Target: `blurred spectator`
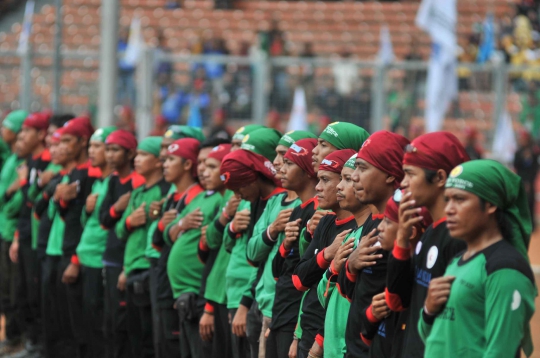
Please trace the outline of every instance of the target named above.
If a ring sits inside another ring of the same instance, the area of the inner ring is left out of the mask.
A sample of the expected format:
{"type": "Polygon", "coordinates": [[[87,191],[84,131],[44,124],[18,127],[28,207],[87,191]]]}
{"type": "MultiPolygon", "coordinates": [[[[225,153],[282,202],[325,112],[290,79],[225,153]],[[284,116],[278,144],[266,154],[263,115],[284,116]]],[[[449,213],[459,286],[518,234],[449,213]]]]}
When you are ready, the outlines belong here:
{"type": "Polygon", "coordinates": [[[154,122],[154,126],[151,131],[149,135],[152,136],[163,136],[167,129],[169,125],[169,124],[163,116],[160,115],[155,118],[154,122]]]}
{"type": "Polygon", "coordinates": [[[157,37],[158,43],[154,50],[154,63],[155,65],[154,72],[157,77],[161,74],[165,74],[168,76],[170,76],[172,72],[172,65],[169,61],[164,58],[167,55],[171,53],[171,49],[166,46],[166,39],[164,35],[163,31],[159,31],[157,37]]]}
{"type": "Polygon", "coordinates": [[[301,52],[299,57],[306,58],[312,58],[316,57],[316,55],[313,50],[313,44],[310,42],[305,42],[304,45],[302,52],[301,52]]]}
{"type": "MultiPolygon", "coordinates": [[[[222,79],[224,71],[224,65],[220,63],[213,61],[206,61],[204,64],[205,71],[208,78],[213,83],[213,87],[214,91],[221,91],[223,83],[222,79]]],[[[202,52],[206,55],[219,56],[226,55],[229,53],[225,47],[225,43],[223,39],[214,38],[210,40],[202,52]]]]}
{"type": "Polygon", "coordinates": [[[482,159],[483,157],[483,149],[480,143],[479,133],[477,129],[471,126],[467,126],[465,129],[465,141],[464,145],[465,149],[471,160],[482,159]]]}
{"type": "Polygon", "coordinates": [[[399,127],[404,128],[408,128],[413,110],[412,93],[405,89],[403,78],[395,80],[387,98],[388,111],[388,115],[390,119],[391,130],[394,131],[399,127]]]}
{"type": "Polygon", "coordinates": [[[166,9],[176,9],[181,7],[181,0],[167,0],[165,6],[166,9]]]}
{"type": "Polygon", "coordinates": [[[350,122],[369,130],[370,126],[371,108],[371,79],[366,76],[353,84],[352,92],[344,99],[345,104],[344,109],[346,114],[345,119],[350,122]]]}
{"type": "Polygon", "coordinates": [[[129,37],[129,28],[124,27],[120,30],[117,48],[118,62],[118,81],[117,102],[123,105],[135,106],[136,90],[134,79],[135,67],[132,63],[127,63],[124,59],[129,37]]]}
{"type": "Polygon", "coordinates": [[[226,139],[231,139],[231,133],[234,131],[226,125],[226,113],[222,108],[215,110],[213,116],[212,125],[210,128],[208,137],[214,137],[226,139]]]}
{"type": "Polygon", "coordinates": [[[517,173],[521,178],[526,191],[531,215],[533,219],[533,228],[535,224],[535,201],[536,203],[535,186],[536,179],[538,172],[539,166],[540,148],[535,144],[533,139],[529,132],[523,129],[518,136],[518,148],[514,158],[514,167],[517,173]]]}
{"type": "MultiPolygon", "coordinates": [[[[478,55],[478,50],[480,42],[480,37],[479,33],[474,33],[468,36],[467,42],[464,48],[460,48],[458,58],[459,62],[464,63],[475,63],[478,55]]],[[[472,74],[470,69],[462,66],[459,66],[457,71],[459,80],[459,88],[463,90],[467,90],[471,88],[471,78],[472,74]]]]}
{"type": "Polygon", "coordinates": [[[204,82],[200,80],[193,80],[193,89],[189,95],[187,99],[188,111],[186,122],[187,125],[198,127],[201,127],[207,123],[209,119],[211,98],[209,94],[205,88],[204,82]]]}
{"type": "Polygon", "coordinates": [[[348,61],[351,56],[349,49],[343,48],[340,54],[341,61],[334,64],[332,70],[334,76],[335,82],[335,88],[338,94],[346,96],[351,92],[353,84],[358,81],[358,69],[355,63],[348,61]]]}
{"type": "Polygon", "coordinates": [[[538,90],[538,86],[536,82],[532,81],[529,84],[528,89],[526,94],[522,96],[521,102],[522,106],[522,110],[519,118],[521,123],[530,131],[534,134],[537,140],[540,133],[540,91],[538,90]]]}
{"type": "Polygon", "coordinates": [[[270,27],[267,31],[261,32],[261,47],[268,55],[273,56],[285,56],[285,42],[283,38],[283,34],[279,27],[277,19],[273,19],[270,27]]]}
{"type": "Polygon", "coordinates": [[[316,95],[315,102],[325,115],[329,116],[332,121],[338,121],[342,119],[343,110],[344,108],[342,99],[339,93],[337,92],[334,79],[329,76],[325,76],[325,78],[321,81],[319,86],[316,91],[316,95]]]}

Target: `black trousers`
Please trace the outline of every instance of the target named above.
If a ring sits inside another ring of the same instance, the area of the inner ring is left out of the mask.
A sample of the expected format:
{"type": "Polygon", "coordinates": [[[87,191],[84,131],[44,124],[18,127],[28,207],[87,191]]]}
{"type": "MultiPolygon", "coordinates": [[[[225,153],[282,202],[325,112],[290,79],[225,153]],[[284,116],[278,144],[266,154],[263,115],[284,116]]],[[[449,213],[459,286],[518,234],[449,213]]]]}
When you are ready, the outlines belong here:
{"type": "Polygon", "coordinates": [[[87,324],[88,339],[90,354],[91,358],[102,358],[105,353],[104,326],[104,295],[103,276],[101,268],[93,268],[81,265],[80,280],[82,280],[82,307],[84,316],[84,320],[87,324]]]}
{"type": "Polygon", "coordinates": [[[204,309],[205,301],[202,297],[196,296],[194,300],[196,306],[191,308],[194,312],[194,319],[184,319],[177,300],[176,303],[177,312],[179,319],[179,342],[181,357],[184,358],[213,358],[212,346],[212,342],[203,342],[200,336],[199,329],[199,323],[204,309]]]}
{"type": "Polygon", "coordinates": [[[246,333],[247,337],[250,347],[251,358],[258,358],[259,354],[259,346],[260,344],[259,339],[261,334],[263,317],[262,313],[258,308],[258,303],[254,300],[250,309],[248,312],[247,321],[246,333]]]}
{"type": "Polygon", "coordinates": [[[134,347],[134,357],[147,358],[154,358],[154,351],[152,321],[152,312],[150,296],[149,270],[138,270],[133,272],[128,276],[127,295],[127,327],[128,335],[134,347]]]}
{"type": "Polygon", "coordinates": [[[39,262],[37,256],[37,252],[32,249],[30,242],[20,241],[19,246],[18,258],[19,262],[19,282],[17,290],[17,299],[22,325],[28,340],[34,344],[38,344],[41,336],[41,324],[40,299],[40,283],[39,262]]]}
{"type": "Polygon", "coordinates": [[[105,298],[104,307],[105,312],[104,317],[104,329],[106,349],[106,358],[130,358],[134,356],[127,332],[127,321],[126,317],[127,313],[126,304],[126,292],[118,290],[117,285],[119,277],[122,271],[122,267],[105,266],[104,271],[104,294],[105,298]]]}
{"type": "Polygon", "coordinates": [[[281,327],[275,330],[271,330],[266,344],[266,357],[279,358],[288,358],[289,349],[294,337],[294,332],[295,324],[281,327]]]}
{"type": "Polygon", "coordinates": [[[12,243],[0,239],[0,307],[2,312],[5,316],[5,331],[6,339],[11,342],[14,342],[20,339],[22,334],[21,325],[19,318],[19,313],[17,305],[17,289],[19,278],[19,270],[18,265],[12,262],[9,256],[9,250],[12,243]]]}
{"type": "MultiPolygon", "coordinates": [[[[239,337],[233,334],[231,329],[229,329],[231,339],[233,356],[235,358],[250,358],[251,355],[250,344],[247,337],[239,337]]],[[[229,312],[231,319],[231,323],[236,313],[237,309],[230,309],[229,312]]],[[[247,326],[246,329],[247,332],[247,326]]],[[[248,313],[249,315],[249,310],[248,313]]],[[[261,324],[262,326],[262,321],[261,324]]]]}
{"type": "Polygon", "coordinates": [[[179,319],[177,311],[173,308],[174,302],[169,301],[167,305],[160,301],[158,309],[160,317],[159,321],[161,326],[159,329],[160,335],[160,350],[163,358],[178,358],[182,357],[180,353],[179,336],[180,336],[179,325],[179,319]]]}
{"type": "Polygon", "coordinates": [[[298,354],[300,354],[300,351],[304,352],[306,357],[307,357],[307,353],[309,352],[313,345],[315,341],[315,337],[317,333],[317,331],[308,330],[306,329],[307,330],[302,330],[302,336],[298,344],[298,354]]]}
{"type": "MultiPolygon", "coordinates": [[[[64,288],[67,296],[67,307],[69,314],[73,335],[76,346],[76,358],[91,358],[90,342],[91,330],[89,329],[90,323],[86,320],[87,315],[83,314],[83,281],[82,277],[83,273],[81,269],[76,282],[71,284],[64,284],[64,288]]],[[[71,262],[71,256],[65,256],[61,257],[59,274],[61,278],[64,272],[71,262]]]]}
{"type": "Polygon", "coordinates": [[[155,356],[155,358],[168,357],[162,353],[162,347],[163,335],[162,326],[160,322],[160,312],[158,304],[158,290],[157,259],[150,259],[150,282],[149,286],[150,292],[151,307],[153,335],[153,341],[155,356]]]}
{"type": "Polygon", "coordinates": [[[231,326],[229,322],[229,311],[225,304],[214,304],[214,332],[212,340],[212,356],[218,356],[226,358],[233,358],[233,352],[231,334],[232,336],[231,326]]]}
{"type": "Polygon", "coordinates": [[[69,314],[67,307],[68,306],[65,286],[61,281],[63,273],[61,269],[61,256],[50,256],[46,255],[42,263],[42,273],[41,288],[42,296],[41,300],[42,306],[42,315],[44,343],[44,350],[46,358],[68,358],[75,357],[76,353],[76,346],[74,340],[69,314]]]}

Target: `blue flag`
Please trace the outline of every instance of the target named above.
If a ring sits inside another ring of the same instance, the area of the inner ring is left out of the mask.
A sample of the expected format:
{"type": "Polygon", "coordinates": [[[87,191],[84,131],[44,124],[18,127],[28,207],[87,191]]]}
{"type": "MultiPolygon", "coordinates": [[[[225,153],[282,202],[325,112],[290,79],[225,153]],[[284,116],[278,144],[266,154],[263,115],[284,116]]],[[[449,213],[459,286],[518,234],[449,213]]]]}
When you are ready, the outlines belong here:
{"type": "Polygon", "coordinates": [[[488,14],[485,19],[483,25],[483,36],[482,41],[479,47],[477,58],[477,63],[483,63],[488,62],[494,51],[495,47],[494,22],[494,18],[493,14],[488,14]]]}
{"type": "Polygon", "coordinates": [[[195,97],[194,99],[192,99],[190,104],[188,117],[187,121],[187,125],[191,127],[199,128],[203,128],[202,118],[199,106],[198,101],[195,97]]]}

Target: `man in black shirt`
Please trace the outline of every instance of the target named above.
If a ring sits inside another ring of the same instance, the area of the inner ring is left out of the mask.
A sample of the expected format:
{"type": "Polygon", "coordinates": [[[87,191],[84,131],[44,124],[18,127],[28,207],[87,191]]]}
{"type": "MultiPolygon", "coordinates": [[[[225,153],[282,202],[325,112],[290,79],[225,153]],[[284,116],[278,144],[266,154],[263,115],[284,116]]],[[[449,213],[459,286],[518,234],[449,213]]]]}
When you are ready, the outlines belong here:
{"type": "Polygon", "coordinates": [[[403,176],[402,164],[403,148],[409,143],[407,139],[397,134],[384,131],[379,131],[370,136],[359,151],[355,164],[356,168],[352,176],[357,197],[363,205],[373,205],[372,215],[363,226],[363,237],[360,242],[358,248],[354,250],[338,277],[338,283],[342,294],[351,300],[351,307],[349,313],[346,331],[347,357],[367,357],[369,352],[368,343],[362,340],[361,333],[365,326],[365,312],[371,301],[373,296],[384,290],[386,278],[386,268],[388,252],[380,249],[375,231],[382,218],[388,199],[393,195],[403,176]]]}
{"type": "Polygon", "coordinates": [[[317,346],[322,347],[322,330],[324,326],[325,312],[319,301],[317,294],[317,286],[323,274],[330,264],[341,243],[333,239],[342,231],[356,228],[356,222],[353,215],[348,211],[341,209],[337,196],[337,186],[340,182],[343,166],[351,156],[355,154],[355,150],[346,149],[332,152],[321,161],[317,174],[319,181],[316,188],[320,209],[333,211],[322,218],[316,227],[315,231],[311,232],[309,223],[305,235],[305,240],[310,242],[299,263],[294,270],[293,283],[299,291],[306,292],[302,304],[300,323],[302,331],[302,336],[298,345],[298,358],[307,358],[312,347],[317,340],[317,346]]]}
{"type": "Polygon", "coordinates": [[[406,148],[403,163],[405,177],[401,185],[404,190],[404,195],[399,208],[400,224],[395,245],[389,259],[386,301],[391,310],[398,311],[409,308],[409,313],[402,351],[402,357],[420,358],[424,356],[424,345],[418,333],[417,327],[420,311],[423,306],[431,279],[442,276],[451,260],[457,253],[465,249],[465,243],[450,237],[446,226],[444,190],[447,177],[453,168],[469,159],[465,149],[453,134],[446,132],[435,132],[419,136],[406,148]],[[422,220],[418,215],[422,206],[426,207],[433,219],[433,224],[429,226],[415,248],[411,247],[409,239],[413,225],[422,220]],[[415,251],[411,259],[411,250],[415,251]]]}
{"type": "Polygon", "coordinates": [[[312,150],[317,144],[316,139],[303,139],[296,142],[289,148],[284,157],[284,163],[281,169],[282,176],[281,181],[284,188],[295,191],[302,203],[293,210],[285,230],[286,236],[272,262],[272,270],[277,283],[269,335],[266,344],[266,357],[288,358],[289,348],[294,338],[293,334],[297,320],[301,301],[302,293],[296,290],[292,281],[293,271],[300,259],[298,239],[301,231],[318,207],[318,201],[315,195],[316,175],[312,166],[312,150]]]}

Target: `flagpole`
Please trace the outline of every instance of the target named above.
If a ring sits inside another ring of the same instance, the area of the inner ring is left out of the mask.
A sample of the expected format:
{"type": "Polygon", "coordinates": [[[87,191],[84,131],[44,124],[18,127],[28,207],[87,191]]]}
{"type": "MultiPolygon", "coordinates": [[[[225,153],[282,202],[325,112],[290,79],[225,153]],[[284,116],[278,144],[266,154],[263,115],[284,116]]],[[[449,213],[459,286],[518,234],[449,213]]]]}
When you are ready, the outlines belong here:
{"type": "Polygon", "coordinates": [[[101,5],[101,35],[100,64],[98,106],[98,126],[103,127],[112,125],[114,121],[114,109],[116,102],[117,62],[117,45],[119,12],[119,0],[102,0],[101,5]]]}
{"type": "Polygon", "coordinates": [[[61,53],[62,33],[63,15],[62,6],[63,0],[55,0],[55,13],[56,17],[55,26],[54,47],[53,62],[53,83],[52,104],[52,108],[53,112],[58,112],[60,109],[60,94],[62,71],[62,58],[61,53]]]}

